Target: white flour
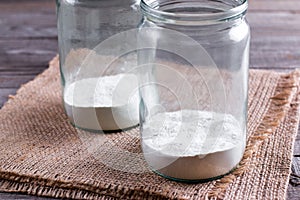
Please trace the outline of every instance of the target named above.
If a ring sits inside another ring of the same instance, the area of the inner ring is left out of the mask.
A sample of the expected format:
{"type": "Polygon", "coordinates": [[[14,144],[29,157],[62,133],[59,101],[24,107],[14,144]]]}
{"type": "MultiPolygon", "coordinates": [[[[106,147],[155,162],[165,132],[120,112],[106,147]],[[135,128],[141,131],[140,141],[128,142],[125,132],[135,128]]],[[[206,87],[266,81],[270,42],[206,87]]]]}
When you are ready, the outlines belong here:
{"type": "Polygon", "coordinates": [[[144,124],[143,131],[143,147],[145,159],[153,169],[164,175],[174,178],[181,179],[194,180],[211,178],[225,174],[235,167],[241,159],[244,151],[245,136],[237,120],[232,115],[226,114],[221,114],[203,111],[189,110],[183,110],[174,112],[160,113],[153,116],[144,124]]]}
{"type": "Polygon", "coordinates": [[[115,130],[127,128],[137,125],[139,122],[138,108],[139,104],[138,87],[138,81],[135,75],[131,74],[119,74],[117,75],[107,76],[96,78],[89,78],[76,81],[65,87],[64,95],[64,99],[66,111],[70,119],[78,127],[93,130],[115,130]]]}

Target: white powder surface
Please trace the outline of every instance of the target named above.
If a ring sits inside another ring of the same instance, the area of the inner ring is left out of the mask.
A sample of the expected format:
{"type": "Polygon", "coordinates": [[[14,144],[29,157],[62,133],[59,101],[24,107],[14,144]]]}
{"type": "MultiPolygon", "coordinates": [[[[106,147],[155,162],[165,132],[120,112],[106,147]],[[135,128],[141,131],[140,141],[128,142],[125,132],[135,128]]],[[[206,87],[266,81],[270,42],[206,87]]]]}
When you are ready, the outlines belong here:
{"type": "Polygon", "coordinates": [[[194,180],[211,178],[225,174],[235,167],[241,159],[244,151],[245,136],[238,121],[231,114],[223,114],[203,111],[191,110],[184,110],[180,111],[160,113],[153,116],[144,124],[142,137],[144,154],[146,160],[153,169],[167,176],[178,179],[194,180]]]}
{"type": "Polygon", "coordinates": [[[138,88],[138,81],[135,75],[131,74],[119,74],[117,75],[105,76],[97,78],[89,78],[76,81],[65,87],[64,96],[65,107],[68,115],[72,122],[78,127],[91,130],[116,130],[128,128],[136,125],[139,123],[138,110],[139,103],[138,88]]]}

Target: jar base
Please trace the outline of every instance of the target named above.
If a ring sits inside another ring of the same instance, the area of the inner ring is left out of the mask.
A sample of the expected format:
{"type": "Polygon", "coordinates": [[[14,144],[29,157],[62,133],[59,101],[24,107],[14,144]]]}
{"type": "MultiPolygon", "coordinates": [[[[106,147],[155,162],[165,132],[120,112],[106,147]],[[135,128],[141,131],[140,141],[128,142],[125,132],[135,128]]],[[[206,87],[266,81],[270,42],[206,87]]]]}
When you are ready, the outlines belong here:
{"type": "Polygon", "coordinates": [[[85,128],[75,125],[70,119],[69,121],[73,127],[77,128],[75,129],[80,129],[80,130],[89,132],[94,133],[105,133],[109,134],[110,133],[114,133],[126,131],[133,129],[139,126],[139,124],[134,125],[126,128],[113,130],[98,130],[85,128]]]}
{"type": "Polygon", "coordinates": [[[199,179],[185,179],[177,178],[166,175],[165,175],[157,170],[151,169],[151,171],[152,171],[158,175],[162,177],[170,180],[173,181],[184,183],[196,184],[197,183],[204,183],[216,180],[222,178],[227,175],[231,173],[235,170],[236,170],[238,165],[235,167],[227,173],[213,177],[209,178],[199,179]]]}

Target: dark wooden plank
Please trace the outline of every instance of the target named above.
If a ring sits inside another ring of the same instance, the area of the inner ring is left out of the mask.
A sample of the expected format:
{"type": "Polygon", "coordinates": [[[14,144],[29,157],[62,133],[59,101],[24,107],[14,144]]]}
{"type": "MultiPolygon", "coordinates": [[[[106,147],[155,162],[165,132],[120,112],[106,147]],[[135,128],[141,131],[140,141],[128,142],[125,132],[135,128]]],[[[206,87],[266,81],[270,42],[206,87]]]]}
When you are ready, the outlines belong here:
{"type": "Polygon", "coordinates": [[[14,13],[23,12],[24,10],[34,13],[39,11],[46,12],[52,12],[53,9],[55,9],[55,0],[20,0],[16,1],[6,0],[1,0],[0,3],[0,8],[1,12],[7,12],[14,13]]]}
{"type": "Polygon", "coordinates": [[[0,38],[12,38],[18,40],[25,38],[57,38],[56,20],[55,11],[54,9],[52,13],[47,13],[39,11],[38,13],[22,12],[13,15],[9,13],[5,12],[0,12],[1,26],[0,34],[0,38]],[[32,21],[35,18],[39,20],[32,21]]]}
{"type": "Polygon", "coordinates": [[[290,182],[287,195],[287,199],[292,200],[296,199],[298,200],[299,198],[300,193],[299,193],[300,182],[300,178],[295,176],[297,176],[300,175],[300,158],[298,157],[294,157],[292,165],[292,172],[290,180],[290,182]],[[295,184],[298,182],[299,184],[295,184]]]}
{"type": "Polygon", "coordinates": [[[300,42],[300,14],[285,12],[268,13],[259,11],[260,12],[252,13],[251,12],[247,15],[247,19],[251,27],[251,43],[250,60],[252,68],[261,68],[266,69],[270,68],[277,69],[292,69],[300,67],[300,48],[299,50],[300,42]]]}
{"type": "MultiPolygon", "coordinates": [[[[299,156],[300,158],[300,139],[298,139],[295,141],[294,152],[294,156],[299,156]]],[[[299,162],[299,166],[300,168],[300,164],[299,162]]],[[[299,133],[298,135],[300,135],[299,133]]],[[[300,176],[300,173],[299,174],[300,176]]]]}
{"type": "Polygon", "coordinates": [[[56,14],[55,1],[43,0],[44,1],[32,0],[26,0],[20,1],[20,0],[16,2],[12,1],[0,1],[0,38],[13,38],[17,40],[24,38],[37,38],[35,37],[44,38],[56,38],[57,34],[56,27],[56,14]]]}
{"type": "Polygon", "coordinates": [[[252,28],[259,29],[267,30],[271,31],[276,30],[279,32],[273,32],[272,35],[277,35],[281,33],[285,33],[286,37],[287,35],[294,36],[298,36],[297,32],[290,32],[291,30],[300,32],[300,27],[296,25],[300,24],[299,20],[300,16],[300,13],[280,12],[269,13],[263,12],[254,12],[256,13],[249,12],[246,17],[252,28]]]}
{"type": "MultiPolygon", "coordinates": [[[[0,107],[2,107],[4,103],[8,100],[8,96],[10,95],[14,95],[17,89],[18,88],[9,88],[11,89],[4,88],[0,88],[0,107]]],[[[1,196],[0,194],[0,198],[1,200],[1,196]]]]}
{"type": "Polygon", "coordinates": [[[30,200],[28,199],[33,200],[50,200],[54,198],[39,197],[35,196],[27,195],[12,193],[0,193],[0,199],[2,198],[4,200],[30,200]]]}
{"type": "Polygon", "coordinates": [[[300,42],[300,38],[293,38],[292,36],[288,37],[277,37],[271,36],[267,38],[258,39],[258,33],[253,33],[252,37],[251,46],[250,58],[255,68],[264,67],[267,65],[271,65],[276,68],[283,68],[281,67],[292,69],[300,67],[300,62],[299,64],[300,56],[300,48],[299,50],[300,42]]]}
{"type": "Polygon", "coordinates": [[[14,40],[0,40],[0,58],[1,68],[6,68],[14,69],[17,67],[34,67],[38,66],[46,68],[48,64],[48,61],[52,59],[57,53],[57,40],[47,39],[38,39],[30,40],[32,39],[14,40]]]}
{"type": "MultiPolygon", "coordinates": [[[[19,88],[22,84],[26,83],[31,80],[36,76],[34,75],[23,75],[15,76],[17,75],[8,76],[4,76],[0,75],[0,89],[3,89],[8,88],[6,89],[13,88],[19,88]]],[[[0,93],[1,95],[1,91],[0,93]]]]}
{"type": "Polygon", "coordinates": [[[251,68],[260,69],[276,69],[280,70],[287,69],[294,69],[299,67],[300,53],[295,54],[291,54],[291,52],[290,51],[284,52],[285,51],[279,52],[275,52],[271,50],[258,50],[255,52],[251,52],[251,58],[250,62],[251,68]]]}
{"type": "Polygon", "coordinates": [[[250,12],[261,11],[268,12],[268,13],[272,12],[285,11],[294,13],[296,12],[300,12],[300,2],[297,0],[258,0],[260,1],[254,0],[249,0],[249,10],[250,12]]]}
{"type": "Polygon", "coordinates": [[[11,73],[15,75],[17,75],[20,73],[13,73],[16,72],[32,72],[32,74],[40,73],[42,68],[43,70],[47,64],[44,65],[34,65],[26,66],[28,65],[20,66],[16,66],[12,67],[10,66],[6,66],[0,67],[0,76],[3,75],[8,75],[5,73],[11,73]]]}
{"type": "Polygon", "coordinates": [[[0,75],[35,75],[43,71],[47,66],[50,59],[56,55],[57,51],[57,36],[55,6],[55,0],[45,0],[41,1],[33,0],[23,0],[18,2],[10,1],[0,1],[0,75]]]}
{"type": "Polygon", "coordinates": [[[295,157],[293,160],[292,167],[292,173],[299,174],[300,174],[300,158],[299,157],[295,157]]]}

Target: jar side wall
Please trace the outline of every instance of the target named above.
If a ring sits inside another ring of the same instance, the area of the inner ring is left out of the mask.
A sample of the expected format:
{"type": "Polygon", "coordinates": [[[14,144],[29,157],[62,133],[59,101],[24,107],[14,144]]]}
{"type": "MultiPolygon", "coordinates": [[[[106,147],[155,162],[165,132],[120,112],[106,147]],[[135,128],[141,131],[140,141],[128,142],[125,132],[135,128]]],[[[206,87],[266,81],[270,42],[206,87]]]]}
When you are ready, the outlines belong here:
{"type": "Polygon", "coordinates": [[[80,65],[79,59],[83,60],[87,53],[87,50],[92,50],[103,41],[116,34],[136,27],[140,20],[140,15],[134,6],[136,6],[137,0],[117,0],[109,1],[111,3],[106,4],[108,1],[73,1],[72,5],[69,1],[60,0],[57,2],[58,28],[59,51],[62,67],[62,72],[66,82],[72,81],[72,76],[77,72],[72,69],[65,69],[68,68],[77,68],[72,66],[68,67],[65,66],[67,57],[78,59],[75,64],[80,65]],[[96,4],[98,6],[90,6],[96,4]],[[73,56],[69,55],[73,52],[73,56]]]}
{"type": "MultiPolygon", "coordinates": [[[[128,77],[134,79],[130,76],[126,76],[127,71],[131,69],[127,59],[123,57],[119,59],[118,55],[112,54],[113,46],[106,45],[106,48],[99,50],[103,42],[120,33],[136,27],[140,19],[140,14],[136,9],[136,0],[105,0],[101,1],[83,0],[57,0],[57,18],[60,64],[60,70],[63,89],[63,97],[65,110],[70,120],[76,127],[92,131],[109,131],[118,130],[138,125],[138,114],[136,98],[133,99],[134,103],[128,103],[120,102],[118,98],[107,92],[111,86],[118,83],[117,81],[107,83],[107,86],[104,92],[107,98],[96,98],[97,94],[96,89],[101,88],[100,84],[96,84],[98,79],[105,80],[122,80],[128,77]],[[103,118],[103,115],[113,117],[113,110],[116,111],[119,122],[103,118]],[[131,112],[133,116],[125,114],[125,108],[133,108],[131,112]],[[112,58],[115,59],[112,63],[108,64],[112,58]],[[84,89],[80,85],[84,85],[88,89],[84,89]],[[98,99],[93,101],[87,101],[90,99],[98,99]],[[82,99],[85,95],[87,97],[82,99]],[[119,106],[125,104],[125,106],[119,106]]],[[[132,83],[125,82],[125,90],[120,89],[120,93],[123,95],[130,95],[123,91],[131,89],[132,83]]],[[[123,44],[119,44],[121,49],[123,44]]]]}
{"type": "Polygon", "coordinates": [[[145,14],[140,29],[142,34],[140,38],[142,43],[153,44],[153,48],[139,52],[140,64],[144,65],[141,83],[147,86],[140,89],[143,105],[140,109],[141,118],[140,122],[141,126],[142,145],[145,159],[152,169],[160,175],[173,180],[190,182],[205,181],[218,177],[230,172],[241,160],[245,149],[246,141],[248,81],[250,30],[242,12],[237,18],[223,21],[220,23],[194,24],[186,23],[179,23],[175,20],[171,23],[165,19],[153,20],[152,15],[145,14]],[[175,34],[184,35],[190,39],[184,40],[176,39],[170,40],[175,34]],[[147,36],[143,33],[143,29],[157,30],[147,36]],[[165,34],[163,30],[173,30],[171,34],[165,34]],[[171,48],[167,52],[164,48],[166,44],[171,48]],[[198,44],[190,48],[192,41],[198,44]],[[197,61],[198,65],[193,65],[193,61],[197,61]],[[222,142],[223,149],[219,146],[222,142]]]}

